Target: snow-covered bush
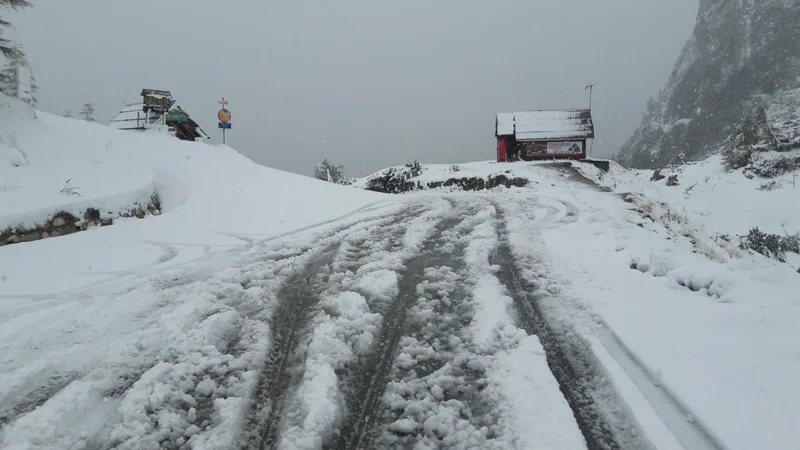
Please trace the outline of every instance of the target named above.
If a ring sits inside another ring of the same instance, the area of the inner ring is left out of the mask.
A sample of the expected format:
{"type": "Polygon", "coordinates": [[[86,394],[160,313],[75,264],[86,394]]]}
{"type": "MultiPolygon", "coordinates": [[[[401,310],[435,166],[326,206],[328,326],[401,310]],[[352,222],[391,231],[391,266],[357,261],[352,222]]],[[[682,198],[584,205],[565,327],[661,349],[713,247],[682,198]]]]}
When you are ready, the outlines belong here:
{"type": "Polygon", "coordinates": [[[783,175],[792,171],[794,167],[800,164],[800,154],[795,153],[790,155],[782,155],[774,157],[769,157],[755,158],[748,169],[750,171],[756,175],[766,178],[774,178],[783,175]]]}
{"type": "Polygon", "coordinates": [[[773,191],[782,187],[782,183],[779,182],[775,180],[771,181],[763,184],[757,188],[757,190],[762,191],[773,191]]]}
{"type": "Polygon", "coordinates": [[[751,163],[754,150],[752,146],[745,146],[737,147],[733,145],[728,145],[723,148],[722,153],[723,160],[726,170],[735,170],[747,167],[751,163]]]}
{"type": "Polygon", "coordinates": [[[753,227],[746,236],[740,236],[740,248],[752,250],[763,255],[777,260],[784,263],[786,254],[790,252],[800,254],[800,233],[793,235],[781,236],[760,231],[757,227],[753,227]]]}
{"type": "Polygon", "coordinates": [[[728,137],[725,141],[722,150],[723,161],[727,170],[734,170],[747,167],[757,159],[756,152],[762,152],[777,149],[775,139],[768,125],[766,110],[763,106],[759,106],[746,116],[741,124],[737,127],[736,132],[728,137]]]}
{"type": "Polygon", "coordinates": [[[419,160],[415,160],[415,161],[407,163],[404,165],[409,169],[408,174],[409,172],[410,176],[409,178],[413,178],[418,176],[421,175],[424,169],[418,161],[419,160]]]}
{"type": "Polygon", "coordinates": [[[325,159],[317,165],[314,170],[314,177],[323,181],[328,181],[332,183],[346,185],[350,185],[355,182],[355,178],[349,178],[344,175],[344,169],[343,165],[337,165],[333,164],[326,159],[325,159]]]}

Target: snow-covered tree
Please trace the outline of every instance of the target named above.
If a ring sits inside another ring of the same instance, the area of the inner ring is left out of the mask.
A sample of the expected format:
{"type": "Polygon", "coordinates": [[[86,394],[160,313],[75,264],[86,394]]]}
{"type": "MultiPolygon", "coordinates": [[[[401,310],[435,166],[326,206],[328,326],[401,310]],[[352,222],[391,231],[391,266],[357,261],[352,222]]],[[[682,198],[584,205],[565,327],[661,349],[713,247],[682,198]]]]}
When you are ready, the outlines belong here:
{"type": "Polygon", "coordinates": [[[62,115],[63,117],[70,118],[74,117],[73,114],[74,113],[70,110],[66,110],[62,115]]]}
{"type": "Polygon", "coordinates": [[[92,102],[86,102],[83,106],[81,111],[79,115],[81,119],[86,121],[93,122],[95,121],[94,116],[95,110],[92,102]]]}
{"type": "Polygon", "coordinates": [[[37,103],[37,98],[38,86],[36,82],[33,70],[28,61],[24,59],[20,54],[9,58],[5,66],[0,72],[0,90],[7,95],[18,99],[19,95],[18,89],[19,85],[18,75],[20,74],[19,69],[24,68],[22,72],[29,75],[31,79],[23,80],[23,83],[30,86],[30,102],[31,106],[35,107],[37,103]]]}
{"type": "MultiPolygon", "coordinates": [[[[17,58],[24,59],[24,54],[19,46],[15,44],[11,41],[5,38],[0,37],[0,54],[9,59],[17,58]]],[[[32,6],[30,2],[26,0],[0,0],[0,7],[4,7],[9,10],[20,10],[32,6]]],[[[10,22],[1,17],[0,18],[0,33],[2,28],[11,26],[10,22]]]]}
{"type": "Polygon", "coordinates": [[[0,90],[10,97],[19,98],[19,88],[18,71],[21,67],[26,69],[22,72],[31,76],[29,80],[22,80],[23,83],[30,86],[30,105],[36,107],[37,101],[37,94],[39,87],[36,83],[36,78],[33,73],[33,69],[27,61],[20,58],[15,57],[9,59],[4,68],[0,72],[0,90]]]}
{"type": "Polygon", "coordinates": [[[339,184],[348,184],[352,181],[345,177],[344,172],[344,167],[341,165],[337,166],[331,163],[326,159],[325,159],[315,167],[314,177],[321,180],[339,184]]]}

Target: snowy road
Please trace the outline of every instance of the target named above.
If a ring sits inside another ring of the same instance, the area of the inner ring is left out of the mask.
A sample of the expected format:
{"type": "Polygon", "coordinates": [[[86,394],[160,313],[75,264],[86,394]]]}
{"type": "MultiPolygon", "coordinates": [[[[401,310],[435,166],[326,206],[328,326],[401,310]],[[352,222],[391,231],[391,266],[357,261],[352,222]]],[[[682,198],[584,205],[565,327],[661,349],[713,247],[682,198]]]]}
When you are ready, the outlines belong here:
{"type": "Polygon", "coordinates": [[[537,254],[519,255],[512,241],[531,237],[518,233],[576,221],[579,211],[570,203],[543,198],[498,203],[496,195],[423,196],[377,208],[358,220],[331,224],[322,231],[255,244],[234,260],[184,267],[100,293],[86,294],[54,307],[33,308],[22,317],[35,334],[19,328],[0,343],[3,371],[0,377],[0,442],[8,449],[142,449],[146,448],[249,449],[495,448],[500,449],[654,449],[593,353],[590,344],[572,329],[570,319],[537,284],[537,254]]]}

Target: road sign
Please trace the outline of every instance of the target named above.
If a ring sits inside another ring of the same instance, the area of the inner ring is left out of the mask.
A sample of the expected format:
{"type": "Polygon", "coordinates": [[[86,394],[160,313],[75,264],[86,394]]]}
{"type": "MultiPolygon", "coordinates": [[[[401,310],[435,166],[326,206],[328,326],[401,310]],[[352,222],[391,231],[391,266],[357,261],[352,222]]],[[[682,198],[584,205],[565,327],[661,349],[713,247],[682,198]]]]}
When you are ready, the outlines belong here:
{"type": "Polygon", "coordinates": [[[218,113],[218,118],[220,122],[224,123],[228,123],[231,119],[231,115],[230,111],[223,107],[218,113]]]}
{"type": "Polygon", "coordinates": [[[218,127],[218,128],[223,129],[230,129],[232,128],[232,124],[229,122],[219,122],[218,127]]]}
{"type": "Polygon", "coordinates": [[[183,122],[188,120],[188,117],[181,110],[173,109],[167,112],[166,120],[172,122],[183,122]]]}

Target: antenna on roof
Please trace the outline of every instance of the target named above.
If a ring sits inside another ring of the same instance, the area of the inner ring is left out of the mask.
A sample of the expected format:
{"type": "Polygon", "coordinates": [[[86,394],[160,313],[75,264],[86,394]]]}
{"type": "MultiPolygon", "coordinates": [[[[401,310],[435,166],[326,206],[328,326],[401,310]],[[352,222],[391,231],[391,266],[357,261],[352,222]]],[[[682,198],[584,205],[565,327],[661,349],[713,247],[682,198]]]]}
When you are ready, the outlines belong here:
{"type": "Polygon", "coordinates": [[[589,109],[591,112],[592,106],[592,95],[593,87],[596,85],[593,83],[591,83],[585,87],[585,91],[587,88],[589,91],[590,98],[589,101],[589,109]]]}

